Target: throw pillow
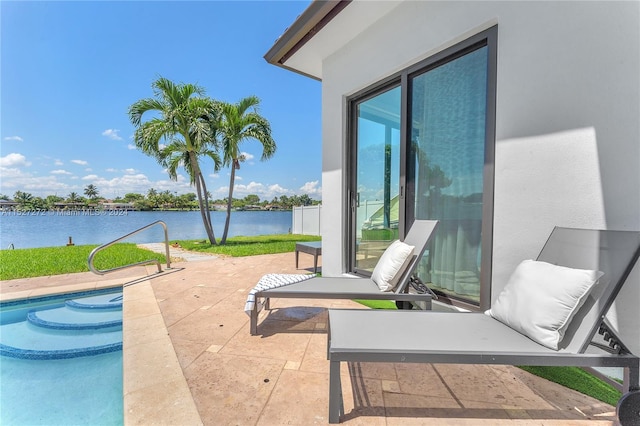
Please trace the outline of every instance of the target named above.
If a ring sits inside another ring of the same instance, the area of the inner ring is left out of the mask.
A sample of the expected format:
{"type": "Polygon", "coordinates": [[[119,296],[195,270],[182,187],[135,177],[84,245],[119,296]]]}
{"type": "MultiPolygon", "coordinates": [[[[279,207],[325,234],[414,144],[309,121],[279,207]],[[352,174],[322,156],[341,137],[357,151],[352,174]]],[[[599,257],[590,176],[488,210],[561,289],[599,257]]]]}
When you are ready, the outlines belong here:
{"type": "Polygon", "coordinates": [[[384,251],[372,273],[372,280],[377,284],[381,291],[392,291],[397,285],[404,271],[410,262],[415,247],[400,241],[396,240],[384,251]]]}
{"type": "Polygon", "coordinates": [[[559,345],[572,318],[583,304],[592,288],[604,273],[598,271],[568,268],[539,261],[525,260],[518,265],[505,287],[488,313],[493,317],[544,346],[557,350],[559,345]]]}

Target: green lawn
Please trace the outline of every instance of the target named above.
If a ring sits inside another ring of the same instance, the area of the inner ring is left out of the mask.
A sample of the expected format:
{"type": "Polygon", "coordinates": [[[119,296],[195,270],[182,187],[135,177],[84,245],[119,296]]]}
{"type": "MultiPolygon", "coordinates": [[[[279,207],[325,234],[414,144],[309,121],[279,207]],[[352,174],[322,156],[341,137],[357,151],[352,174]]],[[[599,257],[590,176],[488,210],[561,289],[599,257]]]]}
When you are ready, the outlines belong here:
{"type": "Polygon", "coordinates": [[[244,236],[239,236],[228,238],[225,245],[211,245],[208,241],[178,240],[171,243],[178,243],[183,248],[187,250],[236,257],[240,257],[264,254],[272,254],[290,252],[295,251],[295,242],[306,241],[318,241],[322,238],[318,236],[291,234],[280,234],[276,235],[244,236]]]}
{"type": "MultiPolygon", "coordinates": [[[[78,246],[67,246],[40,248],[7,250],[0,250],[0,280],[5,280],[72,273],[89,271],[88,264],[88,256],[97,245],[82,245],[78,246]]],[[[134,243],[121,243],[109,247],[98,253],[94,259],[94,266],[98,269],[107,269],[152,259],[156,259],[163,263],[166,263],[164,255],[138,248],[134,243]]]]}
{"type": "MultiPolygon", "coordinates": [[[[98,245],[81,245],[79,246],[64,246],[26,249],[0,250],[0,280],[5,280],[72,273],[89,271],[87,262],[89,254],[98,245]]],[[[228,238],[225,246],[212,246],[207,241],[177,240],[170,243],[177,243],[186,250],[238,257],[265,254],[283,253],[295,251],[295,241],[318,241],[321,237],[304,235],[282,234],[284,235],[242,236],[228,238]]],[[[94,264],[97,269],[104,270],[152,259],[157,259],[162,263],[166,263],[165,256],[151,251],[139,248],[134,243],[120,243],[109,247],[99,252],[94,259],[94,264]]]]}
{"type": "Polygon", "coordinates": [[[621,396],[621,392],[609,384],[595,377],[586,371],[576,367],[548,367],[526,366],[519,366],[519,368],[546,379],[592,397],[615,407],[621,396]]]}

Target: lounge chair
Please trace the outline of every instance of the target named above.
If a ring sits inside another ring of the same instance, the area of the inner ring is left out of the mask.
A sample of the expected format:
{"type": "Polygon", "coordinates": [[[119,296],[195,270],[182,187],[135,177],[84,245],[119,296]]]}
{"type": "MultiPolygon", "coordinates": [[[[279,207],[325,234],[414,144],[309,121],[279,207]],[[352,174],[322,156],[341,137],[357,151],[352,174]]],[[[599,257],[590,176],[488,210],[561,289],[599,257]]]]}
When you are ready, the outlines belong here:
{"type": "Polygon", "coordinates": [[[408,292],[408,285],[412,274],[417,264],[422,257],[429,241],[432,236],[437,225],[437,221],[415,220],[403,242],[408,245],[415,247],[412,255],[398,272],[399,279],[397,285],[393,291],[381,291],[379,285],[371,278],[341,277],[316,277],[284,286],[256,291],[253,306],[246,309],[250,315],[250,331],[252,335],[257,334],[257,328],[258,314],[262,307],[269,310],[269,302],[271,298],[337,299],[392,300],[398,302],[419,302],[423,309],[431,309],[431,293],[417,294],[408,292]],[[260,303],[262,297],[264,302],[260,303]]]}
{"type": "MultiPolygon", "coordinates": [[[[618,416],[622,424],[640,424],[640,359],[629,350],[606,322],[605,315],[640,256],[640,231],[602,231],[564,228],[555,228],[538,257],[538,265],[562,265],[573,271],[577,268],[605,273],[595,272],[596,283],[580,296],[584,304],[577,303],[573,320],[569,317],[566,331],[555,349],[532,339],[540,339],[533,333],[526,335],[492,316],[503,294],[510,298],[507,288],[517,291],[515,272],[492,307],[492,315],[477,313],[422,311],[343,310],[329,310],[328,355],[330,368],[329,423],[338,423],[344,411],[340,377],[340,362],[433,363],[600,367],[624,367],[624,394],[617,406],[618,416]]],[[[553,291],[542,292],[536,284],[535,300],[527,299],[535,317],[537,308],[553,307],[549,312],[554,314],[562,310],[559,303],[550,295],[553,291]]],[[[550,288],[558,288],[557,281],[550,288]]]]}

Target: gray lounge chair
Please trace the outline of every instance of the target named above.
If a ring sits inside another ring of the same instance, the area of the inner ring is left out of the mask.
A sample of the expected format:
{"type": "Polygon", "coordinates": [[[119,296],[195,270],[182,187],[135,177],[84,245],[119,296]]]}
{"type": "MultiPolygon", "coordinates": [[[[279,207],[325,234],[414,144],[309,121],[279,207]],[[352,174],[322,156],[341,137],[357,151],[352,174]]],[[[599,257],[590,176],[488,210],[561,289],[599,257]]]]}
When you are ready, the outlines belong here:
{"type": "Polygon", "coordinates": [[[337,299],[393,300],[397,302],[421,302],[421,307],[431,309],[431,293],[417,294],[408,292],[408,285],[412,274],[417,264],[422,257],[437,225],[437,221],[415,220],[406,236],[404,242],[415,247],[412,259],[406,268],[395,290],[387,292],[380,291],[376,283],[370,278],[334,277],[318,277],[280,287],[260,291],[255,294],[256,300],[250,315],[250,331],[252,335],[257,334],[257,326],[259,310],[259,298],[265,299],[262,305],[265,309],[269,309],[269,302],[271,298],[337,299]]]}
{"type": "Polygon", "coordinates": [[[640,358],[632,353],[606,323],[605,315],[640,256],[640,232],[624,231],[607,231],[555,228],[540,254],[537,260],[573,268],[598,270],[604,273],[572,320],[557,350],[543,346],[485,313],[466,313],[423,311],[341,310],[329,310],[328,355],[330,370],[329,423],[338,423],[344,411],[340,377],[340,362],[360,362],[486,364],[599,367],[625,367],[624,395],[618,403],[618,416],[622,424],[640,424],[640,358]]]}

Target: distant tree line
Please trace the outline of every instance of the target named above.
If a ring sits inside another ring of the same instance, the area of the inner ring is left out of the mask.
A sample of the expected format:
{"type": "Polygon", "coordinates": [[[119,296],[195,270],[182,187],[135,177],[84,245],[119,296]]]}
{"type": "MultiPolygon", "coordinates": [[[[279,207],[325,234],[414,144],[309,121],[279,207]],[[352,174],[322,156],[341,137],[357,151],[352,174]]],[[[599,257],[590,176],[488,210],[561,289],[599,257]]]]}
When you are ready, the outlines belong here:
{"type": "MultiPolygon", "coordinates": [[[[49,195],[43,198],[21,191],[16,191],[12,200],[8,195],[0,194],[0,200],[16,202],[18,209],[27,210],[79,209],[90,208],[101,208],[105,202],[116,203],[132,203],[135,209],[144,211],[159,210],[195,210],[199,208],[197,197],[195,193],[177,194],[168,190],[158,191],[153,188],[149,189],[146,195],[138,193],[128,193],[123,196],[108,200],[100,196],[98,189],[95,185],[91,184],[84,188],[84,196],[73,191],[65,197],[54,195],[49,195]]],[[[275,197],[271,200],[261,200],[259,196],[254,194],[250,194],[241,199],[232,198],[232,207],[237,210],[259,209],[264,210],[290,210],[295,206],[320,205],[320,201],[312,199],[307,194],[275,197]]],[[[225,210],[228,203],[227,198],[212,200],[208,193],[209,204],[211,209],[219,208],[225,210]]]]}

